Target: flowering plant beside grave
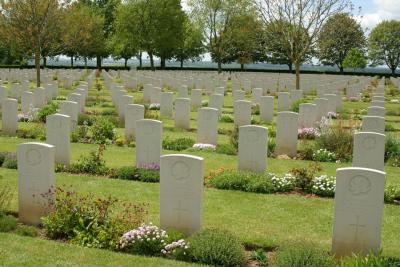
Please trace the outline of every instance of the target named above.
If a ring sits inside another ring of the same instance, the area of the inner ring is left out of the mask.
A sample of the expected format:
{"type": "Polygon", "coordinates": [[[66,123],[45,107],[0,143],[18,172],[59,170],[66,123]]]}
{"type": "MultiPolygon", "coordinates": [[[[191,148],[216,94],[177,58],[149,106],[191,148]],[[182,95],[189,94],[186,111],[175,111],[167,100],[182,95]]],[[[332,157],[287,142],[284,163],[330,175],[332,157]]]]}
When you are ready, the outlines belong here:
{"type": "Polygon", "coordinates": [[[327,150],[328,149],[319,149],[314,152],[313,153],[313,159],[314,161],[323,162],[335,162],[337,157],[336,158],[336,154],[327,150]]]}
{"type": "Polygon", "coordinates": [[[215,150],[216,148],[216,146],[212,144],[205,144],[201,143],[197,143],[193,145],[194,150],[195,149],[202,150],[215,150]]]}
{"type": "Polygon", "coordinates": [[[182,254],[186,254],[185,250],[189,249],[189,245],[184,239],[180,239],[176,241],[169,242],[170,237],[168,235],[166,231],[161,229],[150,222],[149,224],[143,224],[139,227],[128,232],[123,235],[120,240],[120,249],[133,253],[138,254],[153,256],[159,256],[164,255],[164,256],[175,253],[178,250],[184,250],[182,254]]]}
{"type": "Polygon", "coordinates": [[[151,103],[149,106],[149,110],[160,110],[160,104],[158,103],[151,103]]]}
{"type": "Polygon", "coordinates": [[[155,163],[151,163],[147,164],[141,164],[136,167],[138,168],[148,170],[160,170],[160,165],[155,163]]]}
{"type": "Polygon", "coordinates": [[[318,129],[314,128],[310,127],[312,128],[304,128],[298,129],[298,138],[301,139],[315,139],[315,138],[320,136],[320,131],[319,133],[318,129]]]}
{"type": "Polygon", "coordinates": [[[271,179],[277,193],[278,192],[286,192],[291,191],[294,189],[295,183],[295,178],[292,174],[288,173],[287,173],[280,177],[272,173],[268,173],[273,177],[271,179]]]}
{"type": "Polygon", "coordinates": [[[312,192],[313,193],[320,196],[331,197],[333,197],[335,193],[336,185],[336,178],[332,176],[322,175],[321,176],[315,177],[313,181],[312,192]]]}

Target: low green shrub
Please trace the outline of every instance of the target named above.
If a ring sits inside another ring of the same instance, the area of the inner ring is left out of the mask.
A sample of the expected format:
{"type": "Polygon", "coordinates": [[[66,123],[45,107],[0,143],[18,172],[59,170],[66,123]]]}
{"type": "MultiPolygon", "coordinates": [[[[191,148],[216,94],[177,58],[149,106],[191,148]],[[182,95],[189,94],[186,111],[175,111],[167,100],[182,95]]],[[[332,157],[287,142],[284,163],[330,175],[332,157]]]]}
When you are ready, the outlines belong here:
{"type": "Polygon", "coordinates": [[[237,151],[235,147],[232,146],[232,144],[219,144],[216,148],[216,153],[230,155],[237,155],[237,151]]]}
{"type": "Polygon", "coordinates": [[[91,116],[87,114],[79,114],[78,117],[78,125],[81,125],[92,126],[95,120],[95,117],[93,116],[91,116]]]}
{"type": "Polygon", "coordinates": [[[29,139],[36,139],[45,140],[45,136],[46,130],[44,124],[39,123],[35,123],[34,125],[28,128],[18,129],[17,132],[17,136],[18,138],[29,139]]]}
{"type": "Polygon", "coordinates": [[[334,258],[321,249],[314,244],[304,242],[304,243],[291,244],[277,251],[276,256],[273,262],[273,266],[276,267],[331,267],[335,267],[335,262],[334,258]]]}
{"type": "Polygon", "coordinates": [[[216,266],[242,266],[245,261],[244,247],[240,243],[238,239],[229,232],[221,230],[211,229],[206,229],[192,236],[189,240],[190,245],[189,252],[190,255],[195,262],[216,266]]]}
{"type": "Polygon", "coordinates": [[[396,201],[400,202],[400,187],[398,186],[393,185],[389,185],[385,188],[384,199],[386,203],[393,203],[396,201]]]}
{"type": "Polygon", "coordinates": [[[0,232],[9,232],[15,230],[17,227],[17,220],[15,217],[6,215],[0,215],[0,232]]]}
{"type": "Polygon", "coordinates": [[[3,216],[8,209],[12,199],[13,193],[12,194],[12,189],[8,186],[2,186],[0,190],[0,216],[3,216]]]}
{"type": "Polygon", "coordinates": [[[59,104],[55,103],[56,102],[50,104],[45,106],[38,111],[37,115],[37,119],[41,122],[46,122],[46,117],[53,114],[57,113],[58,105],[59,104]]]}
{"type": "Polygon", "coordinates": [[[61,188],[56,188],[55,193],[55,202],[47,216],[42,219],[44,229],[47,236],[52,239],[64,239],[71,240],[73,243],[88,247],[115,249],[119,246],[120,237],[126,232],[139,226],[143,221],[145,214],[144,205],[128,203],[119,203],[118,199],[110,197],[105,198],[97,197],[91,194],[87,195],[79,194],[74,191],[61,188]]]}
{"type": "Polygon", "coordinates": [[[276,140],[273,138],[268,138],[268,156],[271,157],[273,156],[275,151],[276,145],[276,140]]]}
{"type": "Polygon", "coordinates": [[[33,226],[24,225],[20,224],[21,225],[18,225],[15,231],[16,234],[22,236],[35,237],[39,235],[37,228],[33,226]]]}
{"type": "Polygon", "coordinates": [[[92,139],[92,143],[101,144],[105,144],[114,141],[116,137],[116,133],[114,124],[108,119],[101,116],[96,118],[93,124],[90,128],[91,137],[92,139]]]}
{"type": "Polygon", "coordinates": [[[331,152],[326,149],[319,149],[315,151],[314,150],[312,157],[312,158],[314,161],[323,162],[334,162],[336,161],[336,157],[335,153],[331,152]]]}
{"type": "Polygon", "coordinates": [[[167,150],[180,151],[190,148],[195,144],[195,140],[194,140],[190,138],[180,138],[172,140],[168,138],[165,138],[163,141],[163,148],[167,150]]]}
{"type": "Polygon", "coordinates": [[[299,112],[299,108],[300,104],[307,103],[308,103],[308,101],[304,99],[300,99],[302,100],[295,101],[292,105],[292,109],[291,109],[292,111],[297,113],[299,112]]]}
{"type": "Polygon", "coordinates": [[[236,151],[238,151],[239,135],[239,128],[236,126],[235,126],[233,131],[230,134],[230,145],[231,143],[232,147],[234,147],[236,151]]]}
{"type": "Polygon", "coordinates": [[[2,165],[3,168],[13,169],[17,169],[18,168],[17,159],[16,153],[9,152],[6,156],[2,165]]]}
{"type": "Polygon", "coordinates": [[[132,166],[126,166],[119,168],[112,171],[111,177],[114,178],[125,180],[135,180],[135,174],[136,168],[132,166]]]}
{"type": "Polygon", "coordinates": [[[257,262],[258,266],[264,267],[268,266],[269,262],[268,255],[262,249],[258,249],[252,253],[251,258],[252,260],[257,262]]]}
{"type": "Polygon", "coordinates": [[[74,163],[69,167],[69,171],[73,173],[86,173],[96,175],[107,175],[109,172],[109,168],[106,166],[105,161],[103,158],[103,152],[100,147],[98,151],[91,151],[89,155],[85,156],[83,156],[77,161],[79,162],[74,163]]]}
{"type": "Polygon", "coordinates": [[[111,177],[114,178],[126,180],[132,180],[144,182],[149,182],[154,183],[159,182],[160,178],[160,174],[158,169],[152,169],[138,168],[130,166],[125,166],[127,167],[122,167],[118,169],[114,169],[111,174],[111,177]]]}
{"type": "Polygon", "coordinates": [[[389,159],[394,158],[400,158],[400,140],[395,137],[395,136],[390,134],[386,136],[385,149],[385,162],[389,161],[389,159]]]}
{"type": "Polygon", "coordinates": [[[385,132],[391,132],[396,131],[396,128],[391,124],[386,124],[385,127],[385,132]]]}
{"type": "Polygon", "coordinates": [[[312,192],[312,190],[314,183],[314,178],[319,171],[321,171],[321,169],[320,165],[316,164],[309,164],[311,165],[306,168],[294,168],[290,170],[290,172],[294,177],[295,181],[294,182],[296,187],[305,192],[308,193],[312,192]]]}
{"type": "Polygon", "coordinates": [[[353,144],[353,136],[351,131],[344,129],[338,125],[337,127],[333,127],[326,129],[322,131],[320,136],[315,139],[315,150],[321,149],[325,149],[335,154],[337,159],[343,161],[347,161],[351,160],[352,156],[353,144]]]}
{"type": "Polygon", "coordinates": [[[8,153],[9,152],[0,152],[0,168],[4,162],[5,159],[8,153]]]}
{"type": "Polygon", "coordinates": [[[228,114],[222,114],[220,117],[219,121],[222,122],[229,123],[233,123],[234,121],[234,119],[232,115],[228,114]]]}

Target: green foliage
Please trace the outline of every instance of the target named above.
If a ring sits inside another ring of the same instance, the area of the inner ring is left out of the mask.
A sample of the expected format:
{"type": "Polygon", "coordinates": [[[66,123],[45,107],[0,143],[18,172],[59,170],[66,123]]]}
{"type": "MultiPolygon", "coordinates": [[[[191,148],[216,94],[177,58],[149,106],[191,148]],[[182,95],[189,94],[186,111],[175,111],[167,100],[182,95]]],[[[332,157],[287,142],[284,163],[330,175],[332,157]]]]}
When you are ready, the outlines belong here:
{"type": "Polygon", "coordinates": [[[344,13],[339,13],[330,17],[322,27],[318,41],[319,58],[324,64],[337,65],[342,72],[344,66],[344,62],[353,49],[363,49],[366,43],[363,30],[360,24],[352,17],[348,14],[344,13]]]}
{"type": "Polygon", "coordinates": [[[16,153],[10,153],[12,152],[8,153],[7,154],[2,165],[3,168],[13,169],[17,169],[18,167],[17,161],[17,157],[16,153]]]}
{"type": "Polygon", "coordinates": [[[268,156],[271,157],[273,156],[275,151],[276,145],[276,140],[273,138],[268,138],[268,156]]]}
{"type": "Polygon", "coordinates": [[[11,188],[7,186],[3,186],[0,190],[0,217],[4,215],[6,211],[7,210],[8,210],[10,203],[12,199],[13,194],[11,188]]]}
{"type": "Polygon", "coordinates": [[[38,120],[45,123],[46,121],[46,117],[53,114],[57,113],[58,105],[59,104],[53,103],[50,104],[45,106],[38,111],[37,116],[38,120]]]}
{"type": "Polygon", "coordinates": [[[315,245],[315,244],[305,243],[292,244],[277,251],[275,258],[273,262],[273,266],[278,267],[334,267],[335,263],[334,258],[315,245]]]}
{"type": "Polygon", "coordinates": [[[55,195],[56,200],[49,214],[42,219],[44,228],[47,236],[53,239],[65,239],[72,240],[72,242],[83,246],[101,248],[116,249],[118,245],[120,237],[127,231],[136,227],[142,223],[144,218],[145,212],[143,205],[124,203],[117,207],[118,199],[109,197],[105,198],[94,197],[93,195],[82,195],[70,190],[56,188],[55,195]]]}
{"type": "Polygon", "coordinates": [[[385,149],[385,162],[389,161],[389,159],[400,159],[400,140],[398,139],[393,135],[388,135],[386,136],[385,149]]]}
{"type": "Polygon", "coordinates": [[[321,133],[320,137],[315,139],[315,150],[321,149],[325,149],[329,151],[334,153],[339,160],[344,161],[348,161],[352,158],[353,142],[353,137],[351,132],[339,126],[335,127],[332,127],[326,130],[321,133]]]}
{"type": "Polygon", "coordinates": [[[170,138],[165,138],[163,141],[163,148],[167,150],[180,151],[190,148],[195,144],[195,141],[193,139],[189,138],[180,138],[172,140],[168,139],[170,138]]]}
{"type": "Polygon", "coordinates": [[[239,137],[239,127],[235,126],[235,127],[231,133],[230,134],[230,143],[236,150],[237,151],[238,151],[239,137]]]}
{"type": "Polygon", "coordinates": [[[370,254],[366,256],[360,255],[355,255],[348,257],[343,258],[340,262],[339,261],[338,267],[395,267],[399,266],[399,262],[395,263],[395,262],[381,255],[378,255],[370,254]]]}
{"type": "Polygon", "coordinates": [[[362,69],[366,67],[367,65],[367,61],[365,58],[364,54],[359,50],[355,48],[352,48],[348,53],[344,60],[343,61],[343,67],[346,68],[358,68],[362,69]]]}
{"type": "Polygon", "coordinates": [[[122,167],[118,169],[113,170],[111,176],[113,178],[121,179],[126,180],[132,180],[144,182],[149,182],[154,183],[159,182],[160,176],[159,170],[151,169],[138,168],[130,166],[125,166],[127,167],[122,167]]]}
{"type": "Polygon", "coordinates": [[[237,238],[227,231],[212,229],[207,229],[193,235],[189,240],[190,244],[190,254],[194,261],[205,264],[217,266],[241,266],[245,261],[244,249],[237,238]]]}
{"type": "Polygon", "coordinates": [[[386,64],[392,71],[394,73],[400,62],[400,57],[397,56],[400,54],[400,22],[395,20],[387,20],[379,23],[371,32],[369,36],[369,56],[372,61],[375,65],[386,64]]]}
{"type": "Polygon", "coordinates": [[[39,234],[37,228],[33,226],[24,225],[20,224],[21,225],[18,225],[15,231],[16,234],[22,236],[36,237],[39,234]]]}
{"type": "Polygon", "coordinates": [[[109,173],[109,168],[107,167],[103,158],[103,154],[104,150],[100,145],[98,151],[91,151],[89,155],[80,157],[80,158],[77,162],[72,164],[69,169],[72,173],[86,173],[96,175],[105,175],[109,173]]]}
{"type": "Polygon", "coordinates": [[[0,215],[0,232],[9,232],[15,230],[17,227],[17,220],[15,217],[6,215],[0,215]]]}
{"type": "Polygon", "coordinates": [[[257,249],[259,250],[254,251],[251,256],[251,259],[257,262],[259,266],[264,267],[268,266],[269,261],[268,256],[262,249],[257,249]]]}
{"type": "Polygon", "coordinates": [[[228,155],[237,155],[237,149],[231,144],[218,144],[216,148],[216,153],[228,155]]]}
{"type": "Polygon", "coordinates": [[[314,151],[312,155],[312,159],[315,161],[322,162],[335,162],[336,159],[336,155],[332,152],[331,152],[326,149],[319,149],[315,151],[314,151]]]}
{"type": "Polygon", "coordinates": [[[396,128],[391,124],[385,124],[385,132],[389,132],[396,131],[396,128]]]}
{"type": "Polygon", "coordinates": [[[34,125],[29,125],[29,127],[28,128],[18,129],[17,133],[17,137],[19,138],[28,139],[36,139],[45,140],[45,134],[46,130],[44,124],[39,124],[35,123],[34,125]]]}
{"type": "Polygon", "coordinates": [[[386,203],[393,203],[396,201],[400,201],[400,186],[390,185],[385,188],[384,199],[386,203]]]}
{"type": "Polygon", "coordinates": [[[78,117],[78,125],[81,125],[92,126],[95,120],[95,118],[94,117],[87,114],[79,114],[78,117]]]}
{"type": "Polygon", "coordinates": [[[115,128],[113,123],[109,120],[108,119],[101,116],[97,117],[90,129],[92,140],[93,143],[102,144],[106,144],[115,140],[116,136],[115,128]]]}
{"type": "Polygon", "coordinates": [[[295,186],[303,191],[309,194],[312,190],[314,177],[321,169],[320,165],[316,164],[309,164],[311,165],[306,168],[294,168],[290,170],[290,173],[294,175],[295,179],[295,186]]]}
{"type": "Polygon", "coordinates": [[[5,159],[7,156],[9,152],[0,152],[0,166],[2,166],[3,162],[4,164],[5,159]]]}
{"type": "Polygon", "coordinates": [[[219,121],[222,122],[229,123],[233,123],[234,121],[234,119],[232,115],[230,114],[222,114],[220,117],[219,121]]]}

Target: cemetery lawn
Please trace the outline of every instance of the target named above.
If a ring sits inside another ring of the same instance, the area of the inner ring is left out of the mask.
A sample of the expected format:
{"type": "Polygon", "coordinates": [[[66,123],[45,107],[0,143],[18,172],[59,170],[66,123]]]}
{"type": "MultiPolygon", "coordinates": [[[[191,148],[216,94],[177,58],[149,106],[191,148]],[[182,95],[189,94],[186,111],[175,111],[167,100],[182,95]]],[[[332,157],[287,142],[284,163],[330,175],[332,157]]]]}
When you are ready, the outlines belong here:
{"type": "MultiPolygon", "coordinates": [[[[267,248],[273,248],[304,239],[313,241],[325,249],[330,250],[332,231],[333,199],[309,197],[305,196],[272,194],[271,195],[219,190],[206,188],[204,196],[204,228],[211,228],[226,229],[232,232],[241,239],[242,243],[251,247],[261,246],[267,248]]],[[[147,221],[151,221],[158,224],[159,220],[159,184],[146,183],[131,181],[110,179],[102,177],[73,175],[59,172],[56,176],[56,186],[70,185],[79,192],[93,193],[98,196],[106,196],[111,195],[125,201],[149,204],[147,221]]],[[[400,240],[398,236],[400,229],[399,219],[400,215],[399,205],[385,205],[382,234],[382,242],[383,254],[389,256],[400,256],[400,240]]],[[[15,190],[11,207],[13,212],[17,212],[17,171],[0,168],[0,187],[6,185],[10,186],[15,190]]],[[[0,251],[12,246],[17,246],[13,251],[22,250],[25,245],[6,235],[1,235],[0,251]]],[[[60,248],[51,245],[50,241],[42,241],[49,242],[49,247],[46,253],[53,253],[57,255],[60,248]]],[[[108,257],[106,252],[100,257],[108,257]]],[[[287,161],[282,161],[287,165],[287,161]]],[[[32,242],[41,242],[32,240],[32,242]]]]}
{"type": "Polygon", "coordinates": [[[95,267],[102,266],[180,266],[200,266],[200,265],[168,260],[157,257],[145,257],[128,254],[118,253],[101,249],[90,249],[74,245],[52,241],[37,239],[39,238],[24,237],[13,234],[0,233],[0,265],[3,266],[47,267],[64,266],[91,266],[95,267]]]}

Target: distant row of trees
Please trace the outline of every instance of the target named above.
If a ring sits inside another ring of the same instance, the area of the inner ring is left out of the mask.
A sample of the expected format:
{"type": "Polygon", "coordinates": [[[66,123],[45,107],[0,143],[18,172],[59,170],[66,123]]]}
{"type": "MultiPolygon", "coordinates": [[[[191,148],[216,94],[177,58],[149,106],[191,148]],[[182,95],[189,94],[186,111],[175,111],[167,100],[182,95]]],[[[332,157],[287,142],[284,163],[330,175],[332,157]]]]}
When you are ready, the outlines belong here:
{"type": "Polygon", "coordinates": [[[209,52],[221,71],[223,63],[238,62],[243,69],[246,64],[254,62],[268,62],[274,64],[285,64],[292,70],[293,65],[296,71],[296,87],[300,84],[300,65],[316,58],[324,65],[336,65],[341,72],[346,68],[361,68],[366,66],[368,57],[372,65],[386,64],[394,73],[400,62],[400,21],[385,21],[376,26],[367,37],[359,23],[347,12],[352,10],[350,0],[220,0],[187,0],[189,11],[185,12],[182,8],[180,0],[62,0],[1,0],[0,5],[0,60],[4,63],[20,63],[34,57],[40,82],[40,60],[46,66],[46,58],[63,54],[70,57],[72,67],[76,58],[82,58],[86,63],[88,59],[97,58],[97,67],[101,68],[101,59],[110,56],[116,59],[124,59],[126,66],[128,58],[137,57],[142,66],[142,53],[146,52],[154,70],[154,57],[160,58],[160,64],[163,69],[167,60],[176,60],[182,64],[188,60],[199,60],[204,52],[209,52]]]}

